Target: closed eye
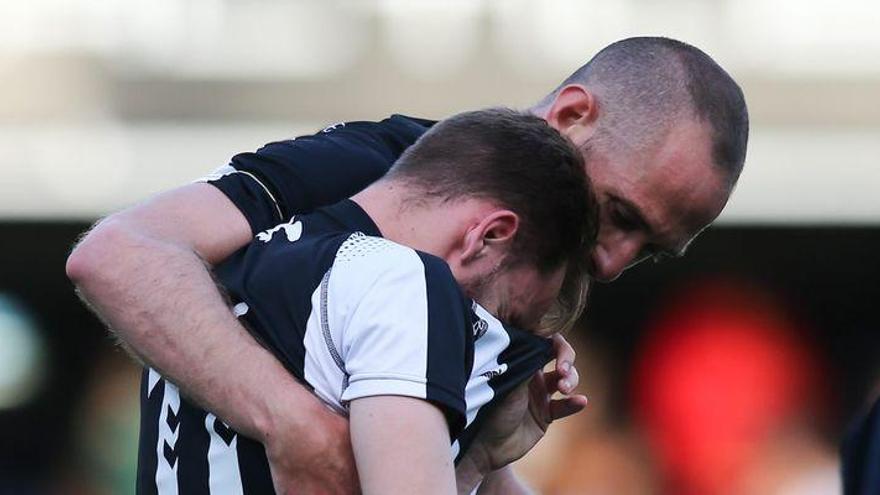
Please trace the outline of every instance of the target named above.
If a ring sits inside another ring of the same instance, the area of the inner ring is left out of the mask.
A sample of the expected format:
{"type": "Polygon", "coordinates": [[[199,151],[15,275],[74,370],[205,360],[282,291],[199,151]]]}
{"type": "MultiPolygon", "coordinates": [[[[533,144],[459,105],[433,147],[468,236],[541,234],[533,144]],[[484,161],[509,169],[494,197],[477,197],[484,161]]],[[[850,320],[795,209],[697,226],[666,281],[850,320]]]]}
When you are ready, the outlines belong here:
{"type": "Polygon", "coordinates": [[[629,206],[623,203],[618,200],[614,199],[610,207],[610,217],[613,223],[621,230],[629,232],[645,228],[646,224],[643,218],[629,206]]]}

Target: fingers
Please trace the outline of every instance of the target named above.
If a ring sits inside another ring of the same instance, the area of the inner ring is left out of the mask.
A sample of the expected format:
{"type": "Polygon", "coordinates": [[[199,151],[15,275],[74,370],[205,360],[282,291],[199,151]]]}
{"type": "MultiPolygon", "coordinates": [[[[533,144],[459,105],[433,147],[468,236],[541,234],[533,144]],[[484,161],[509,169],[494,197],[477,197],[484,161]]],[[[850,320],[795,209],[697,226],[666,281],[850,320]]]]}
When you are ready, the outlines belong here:
{"type": "Polygon", "coordinates": [[[556,333],[552,338],[556,361],[556,371],[560,373],[564,378],[567,378],[570,370],[573,369],[576,354],[573,348],[562,335],[556,333]]]}
{"type": "Polygon", "coordinates": [[[557,385],[557,389],[564,394],[570,394],[575,390],[579,383],[579,374],[576,367],[571,366],[569,370],[568,376],[560,379],[557,385]]]}
{"type": "Polygon", "coordinates": [[[564,375],[555,370],[544,373],[543,379],[551,395],[556,392],[559,392],[566,395],[572,393],[577,387],[579,383],[579,374],[576,368],[572,366],[567,374],[564,375]]]}
{"type": "Polygon", "coordinates": [[[550,411],[550,420],[553,421],[575,414],[583,410],[586,406],[588,401],[585,395],[574,395],[573,396],[551,401],[549,405],[550,411]]]}

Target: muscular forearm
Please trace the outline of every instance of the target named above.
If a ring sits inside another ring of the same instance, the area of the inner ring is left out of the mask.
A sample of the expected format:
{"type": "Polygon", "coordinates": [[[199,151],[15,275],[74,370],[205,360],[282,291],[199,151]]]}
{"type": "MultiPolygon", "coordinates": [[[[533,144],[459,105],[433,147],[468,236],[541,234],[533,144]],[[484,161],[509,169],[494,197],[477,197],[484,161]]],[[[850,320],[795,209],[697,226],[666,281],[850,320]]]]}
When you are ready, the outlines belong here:
{"type": "Polygon", "coordinates": [[[193,184],[158,196],[150,201],[109,217],[85,237],[68,259],[67,272],[85,300],[134,354],[179,386],[184,393],[241,433],[264,442],[277,493],[355,493],[358,487],[346,420],[331,412],[289,374],[271,354],[259,345],[236,320],[214,283],[206,264],[223,260],[251,239],[250,226],[234,205],[220,191],[206,184],[193,184]]]}
{"type": "Polygon", "coordinates": [[[222,193],[207,184],[193,184],[158,196],[145,203],[113,215],[96,226],[75,249],[68,260],[67,271],[83,298],[133,353],[180,387],[185,394],[216,414],[238,431],[254,438],[263,438],[272,428],[271,422],[280,417],[272,411],[284,411],[293,402],[299,407],[321,407],[316,399],[297,383],[274,357],[260,346],[235,319],[212,279],[203,258],[213,263],[228,256],[251,239],[250,228],[242,215],[222,193]]]}
{"type": "Polygon", "coordinates": [[[307,404],[312,399],[268,352],[258,345],[236,320],[217,290],[205,266],[196,253],[181,246],[151,238],[128,230],[111,219],[90,233],[90,253],[80,253],[97,259],[83,262],[94,266],[73,275],[82,296],[125,344],[139,357],[181,388],[183,392],[222,418],[235,429],[251,437],[262,438],[270,429],[274,408],[281,399],[302,392],[307,404]]]}

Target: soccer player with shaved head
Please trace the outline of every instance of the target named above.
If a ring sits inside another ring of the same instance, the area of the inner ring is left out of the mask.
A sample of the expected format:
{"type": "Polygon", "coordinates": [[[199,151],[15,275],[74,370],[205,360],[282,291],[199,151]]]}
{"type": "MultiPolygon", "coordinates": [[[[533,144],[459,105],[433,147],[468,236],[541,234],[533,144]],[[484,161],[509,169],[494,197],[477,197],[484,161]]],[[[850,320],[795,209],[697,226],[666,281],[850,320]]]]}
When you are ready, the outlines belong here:
{"type": "MultiPolygon", "coordinates": [[[[357,486],[346,421],[328,410],[305,389],[231,315],[205,265],[217,265],[260,233],[303,213],[353,195],[385,175],[398,157],[435,123],[429,120],[395,115],[379,122],[351,122],[332,126],[317,134],[269,144],[254,153],[242,153],[204,182],[180,187],[103,220],[85,237],[68,260],[67,271],[87,301],[136,355],[182,389],[183,393],[218,416],[238,432],[263,443],[278,491],[302,493],[353,493],[357,486]]],[[[638,261],[679,255],[724,208],[744,163],[748,132],[748,116],[742,92],[733,79],[705,53],[685,43],[658,36],[625,39],[608,46],[528,110],[570,140],[583,157],[599,206],[599,227],[596,245],[586,254],[590,271],[597,280],[610,281],[638,261]]],[[[578,378],[569,346],[557,338],[557,362],[550,389],[570,393],[578,378]]],[[[487,476],[482,490],[510,494],[524,489],[506,468],[487,476]]]]}

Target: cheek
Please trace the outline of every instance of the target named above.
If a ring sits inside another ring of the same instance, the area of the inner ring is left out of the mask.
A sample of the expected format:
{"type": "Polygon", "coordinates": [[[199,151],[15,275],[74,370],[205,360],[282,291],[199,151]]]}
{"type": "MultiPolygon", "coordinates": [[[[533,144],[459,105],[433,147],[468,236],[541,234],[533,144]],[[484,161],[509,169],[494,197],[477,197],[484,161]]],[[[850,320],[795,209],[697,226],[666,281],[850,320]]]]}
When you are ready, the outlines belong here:
{"type": "Polygon", "coordinates": [[[558,297],[562,283],[562,279],[548,281],[547,279],[534,281],[526,295],[529,299],[532,311],[541,316],[548,311],[558,297]]]}

